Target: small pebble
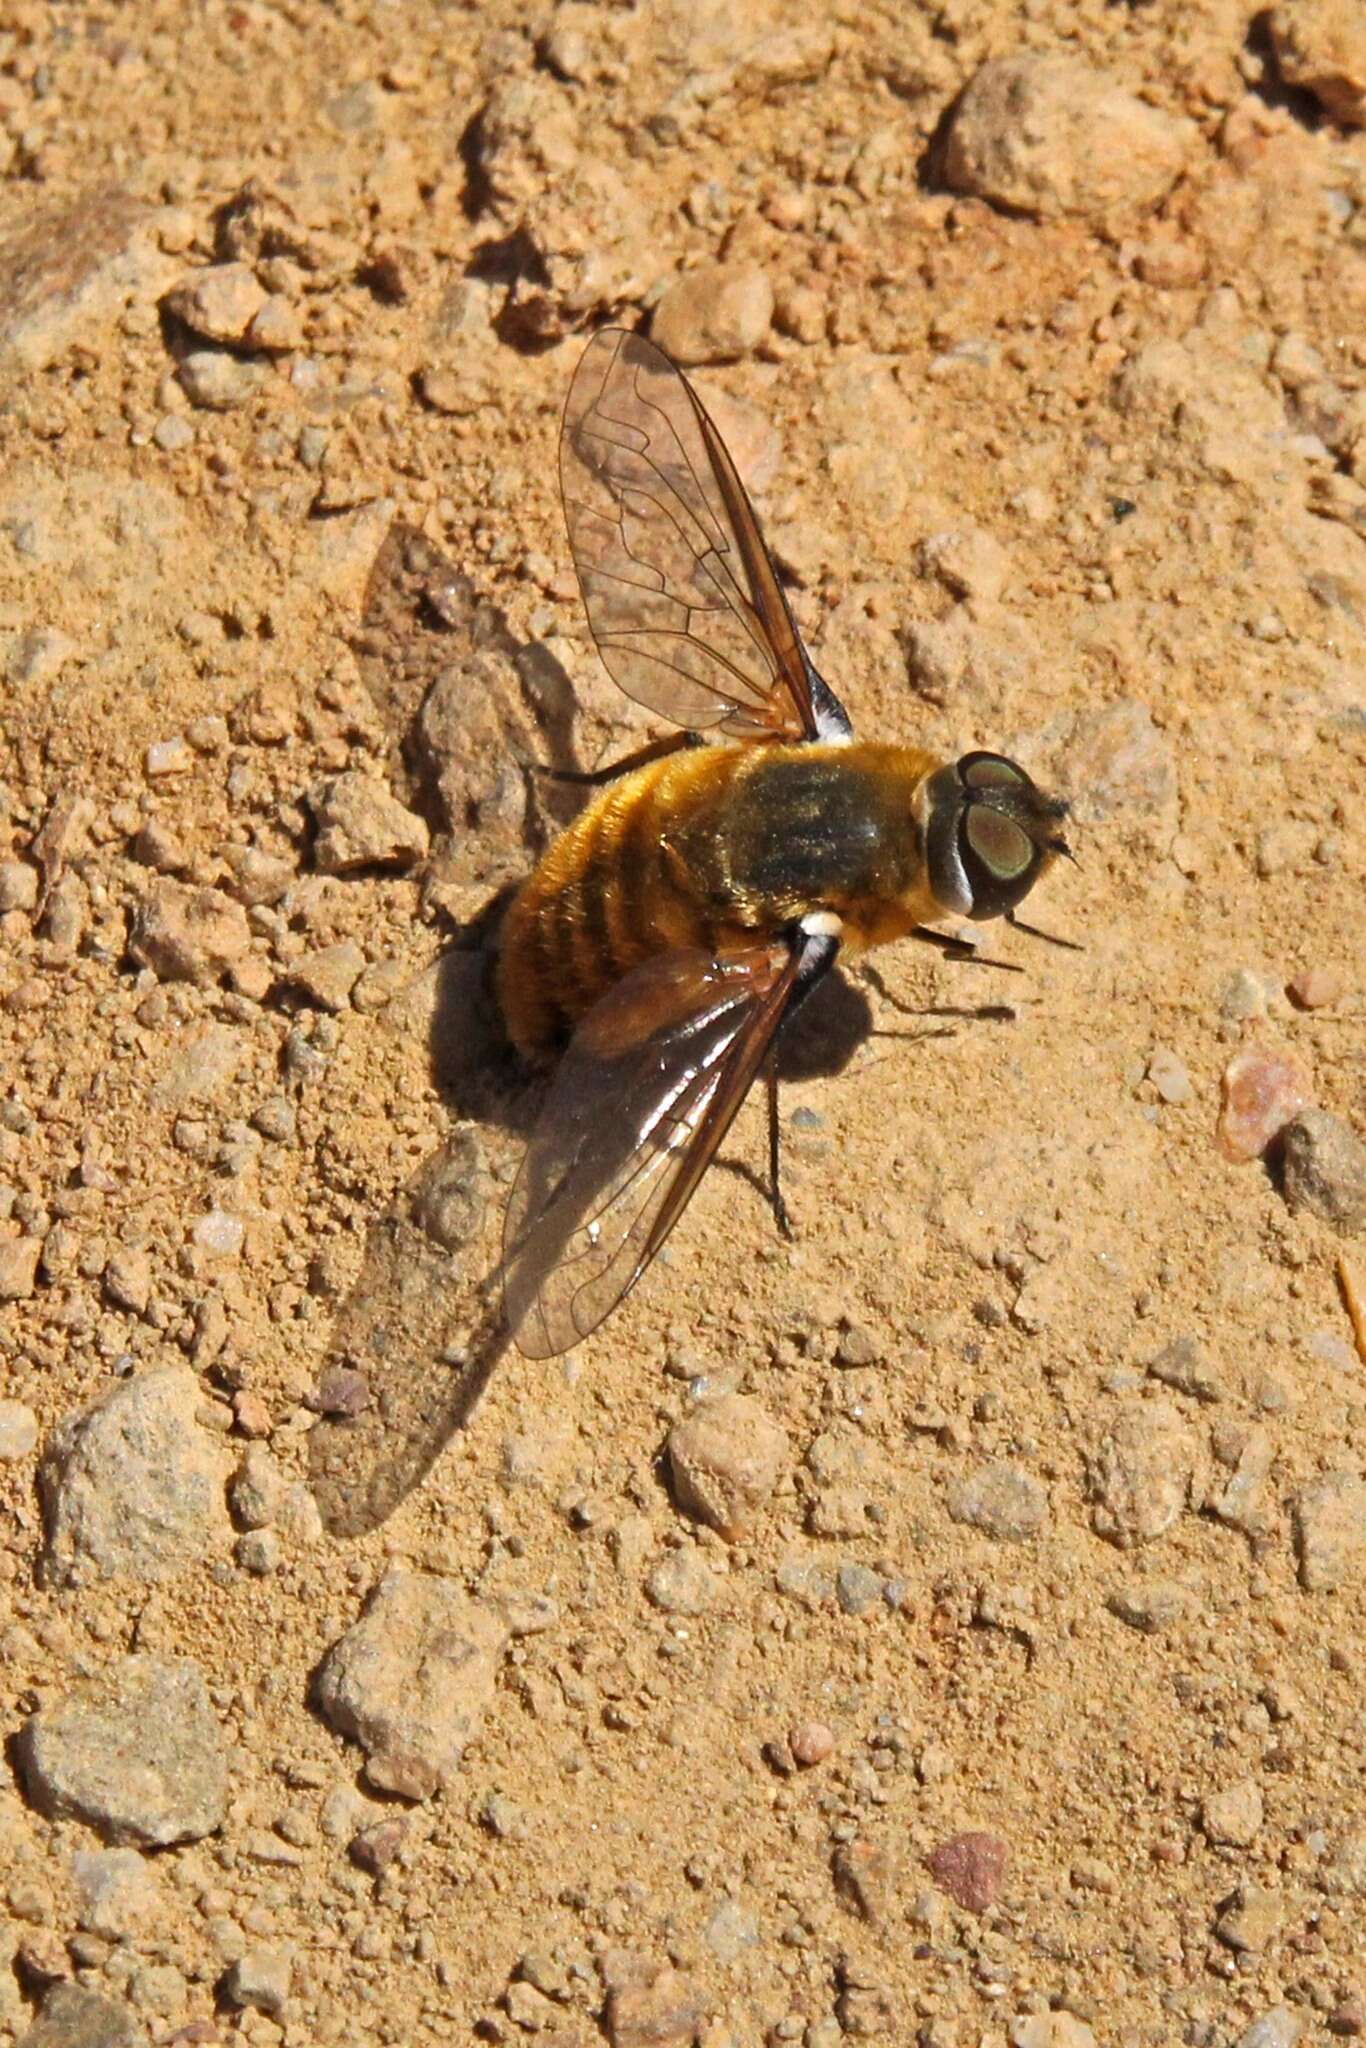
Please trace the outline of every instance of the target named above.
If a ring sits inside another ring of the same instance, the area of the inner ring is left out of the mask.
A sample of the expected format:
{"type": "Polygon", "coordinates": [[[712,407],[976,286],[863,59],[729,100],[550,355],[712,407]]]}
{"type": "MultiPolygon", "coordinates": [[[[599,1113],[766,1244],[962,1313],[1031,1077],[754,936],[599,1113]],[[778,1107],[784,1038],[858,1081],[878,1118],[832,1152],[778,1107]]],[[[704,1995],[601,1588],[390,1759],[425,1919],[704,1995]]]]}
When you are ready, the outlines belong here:
{"type": "Polygon", "coordinates": [[[36,1446],[38,1430],[37,1419],[33,1411],[20,1401],[7,1398],[0,1398],[0,1461],[12,1461],[28,1456],[36,1446]]]}
{"type": "Polygon", "coordinates": [[[358,1832],[348,1844],[348,1853],[352,1861],[360,1868],[374,1875],[382,1875],[399,1853],[409,1829],[407,1817],[399,1816],[372,1825],[358,1832]]]}
{"type": "Polygon", "coordinates": [[[307,798],[316,826],[313,862],[320,873],[344,875],[375,866],[409,866],[427,855],[430,834],[424,820],[404,807],[380,781],[359,771],[350,771],[317,786],[307,798]]]}
{"type": "Polygon", "coordinates": [[[145,772],[150,779],[161,779],[188,772],[194,766],[194,755],[187,742],[181,735],[150,744],[144,755],[145,772]]]}
{"type": "Polygon", "coordinates": [[[196,1245],[209,1256],[217,1258],[235,1258],[240,1255],[245,1239],[245,1224],[242,1218],[217,1208],[198,1219],[194,1226],[193,1234],[196,1245]]]}
{"type": "Polygon", "coordinates": [[[39,890],[39,877],[36,869],[21,860],[0,861],[0,914],[12,911],[31,912],[36,908],[39,890]]]}
{"type": "Polygon", "coordinates": [[[217,350],[204,350],[187,354],[179,364],[177,378],[190,403],[197,408],[214,411],[230,411],[246,405],[258,391],[263,380],[263,372],[257,365],[217,350]]]}
{"type": "Polygon", "coordinates": [[[292,1978],[292,1964],[288,1953],[280,1949],[254,1948],[248,1950],[232,1964],[223,1982],[223,1994],[230,2003],[240,2008],[249,2007],[276,2017],[282,2013],[289,1998],[292,1978]]]}
{"type": "Polygon", "coordinates": [[[964,1909],[979,1913],[987,1911],[999,1895],[1004,1882],[1009,1862],[1009,1845],[1004,1839],[985,1832],[966,1832],[950,1838],[936,1847],[926,1859],[926,1864],[937,1885],[964,1909]]]}
{"type": "Polygon", "coordinates": [[[677,362],[685,366],[732,360],[752,353],[766,337],[773,318],[774,294],[766,274],[755,267],[724,264],[703,265],[682,275],[661,297],[653,318],[650,337],[677,362]]]}
{"type": "Polygon", "coordinates": [[[167,294],[164,303],[168,311],[198,335],[210,341],[225,343],[239,342],[268,297],[247,263],[233,262],[207,266],[191,274],[167,294]]]}
{"type": "Polygon", "coordinates": [[[1048,1517],[1048,1498],[1040,1483],[1020,1467],[994,1460],[953,1483],[947,1492],[947,1509],[953,1521],[975,1528],[998,1541],[1017,1543],[1028,1541],[1039,1533],[1048,1517]]]}
{"type": "Polygon", "coordinates": [[[846,1563],[838,1568],[836,1575],[836,1598],[841,1611],[850,1616],[861,1616],[882,1603],[885,1582],[879,1574],[858,1563],[846,1563]]]}
{"type": "Polygon", "coordinates": [[[1295,2048],[1303,2033],[1303,2019],[1293,2008],[1282,2005],[1270,2009],[1255,2020],[1238,2037],[1236,2048],[1295,2048]]]}
{"type": "Polygon", "coordinates": [[[1366,1482],[1353,1472],[1332,1472],[1300,1489],[1291,1502],[1292,1521],[1299,1566],[1300,1584],[1306,1592],[1331,1592],[1366,1574],[1366,1482]]]}
{"type": "Polygon", "coordinates": [[[303,954],[293,961],[282,985],[313,1005],[330,1012],[338,1012],[347,1006],[352,989],[366,965],[364,953],[353,940],[344,941],[303,954]]]}
{"type": "Polygon", "coordinates": [[[1215,1933],[1224,1944],[1237,1952],[1256,1954],[1265,1949],[1279,1933],[1284,1917],[1284,1900],[1279,1892],[1254,1884],[1244,1884],[1239,1887],[1232,1901],[1220,1914],[1215,1924],[1215,1933]]]}
{"type": "Polygon", "coordinates": [[[24,1300],[32,1296],[35,1288],[39,1258],[43,1248],[41,1239],[34,1237],[0,1238],[0,1302],[24,1300]]]}
{"type": "Polygon", "coordinates": [[[704,1614],[714,1605],[718,1584],[717,1575],[694,1549],[690,1547],[668,1553],[651,1571],[646,1582],[646,1592],[651,1602],[663,1612],[689,1616],[704,1614]]]}
{"type": "Polygon", "coordinates": [[[833,1732],[826,1724],[818,1721],[806,1721],[795,1725],[789,1733],[788,1742],[792,1757],[799,1766],[808,1769],[826,1760],[834,1752],[835,1740],[833,1732]]]}
{"type": "Polygon", "coordinates": [[[1366,128],[1366,30],[1357,0],[1280,0],[1269,16],[1270,38],[1282,79],[1289,85],[1307,91],[1316,98],[1330,119],[1345,128],[1366,128]]]}
{"type": "Polygon", "coordinates": [[[1345,1235],[1366,1231],[1366,1144],[1347,1123],[1327,1110],[1308,1107],[1292,1118],[1280,1132],[1282,1183],[1287,1203],[1292,1211],[1307,1210],[1345,1235]]]}
{"type": "Polygon", "coordinates": [[[202,1838],[222,1824],[227,1794],[226,1744],[199,1668],[190,1658],[140,1654],[116,1659],[29,1718],[19,1738],[20,1767],[31,1797],[44,1814],[86,1821],[108,1841],[163,1846],[202,1838]]]}
{"type": "Polygon", "coordinates": [[[745,1535],[773,1492],[789,1450],[786,1435],[755,1400],[731,1392],[703,1402],[669,1432],[668,1453],[673,1487],[680,1506],[719,1531],[730,1542],[745,1535]]]}
{"type": "Polygon", "coordinates": [[[1264,1805],[1261,1790],[1256,1781],[1248,1779],[1206,1797],[1201,1807],[1201,1825],[1208,1839],[1217,1844],[1246,1848],[1252,1845],[1261,1829],[1264,1817],[1264,1805]]]}
{"type": "Polygon", "coordinates": [[[1190,1102],[1193,1092],[1189,1073],[1183,1061],[1169,1048],[1157,1047],[1149,1057],[1147,1068],[1148,1075],[1162,1100],[1174,1106],[1190,1102]]]}
{"type": "Polygon", "coordinates": [[[944,151],[944,176],[949,187],[1040,218],[1074,216],[1102,226],[1116,215],[1147,209],[1161,200],[1180,175],[1187,155],[1187,127],[1124,90],[1112,77],[1069,54],[1029,52],[993,58],[976,71],[954,109],[944,151]]]}
{"type": "Polygon", "coordinates": [[[1301,1009],[1309,1011],[1332,1007],[1341,1001],[1346,991],[1346,980],[1337,970],[1329,968],[1308,968],[1295,975],[1287,985],[1287,992],[1292,1002],[1301,1009]]]}
{"type": "Polygon", "coordinates": [[[333,1727],[359,1741],[366,1753],[366,1775],[373,1786],[409,1799],[423,1799],[456,1780],[464,1750],[477,1733],[492,1702],[508,1633],[501,1618],[452,1579],[393,1567],[374,1589],[359,1620],[330,1647],[314,1680],[316,1703],[333,1727]]]}
{"type": "Polygon", "coordinates": [[[1240,1050],[1228,1064],[1222,1077],[1224,1099],[1218,1125],[1218,1145],[1225,1159],[1241,1164],[1262,1156],[1286,1125],[1312,1102],[1312,1083],[1299,1058],[1287,1049],[1255,1043],[1240,1050]]]}

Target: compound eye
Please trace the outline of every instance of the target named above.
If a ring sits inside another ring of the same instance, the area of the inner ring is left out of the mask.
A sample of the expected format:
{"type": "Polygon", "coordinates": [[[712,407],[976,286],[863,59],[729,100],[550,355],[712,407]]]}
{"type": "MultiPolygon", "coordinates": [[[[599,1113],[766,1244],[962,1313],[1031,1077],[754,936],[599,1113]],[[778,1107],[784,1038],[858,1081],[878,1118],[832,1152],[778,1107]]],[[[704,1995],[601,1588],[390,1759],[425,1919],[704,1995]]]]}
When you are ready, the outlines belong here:
{"type": "Polygon", "coordinates": [[[1028,788],[1032,786],[1029,778],[1019,766],[1005,757],[984,752],[965,755],[958,764],[960,778],[964,786],[971,790],[986,790],[996,788],[1028,788]]]}
{"type": "Polygon", "coordinates": [[[1036,857],[1036,848],[1028,833],[1012,819],[986,804],[973,804],[968,807],[963,824],[967,846],[996,882],[1006,884],[1016,881],[1029,870],[1036,857]]]}

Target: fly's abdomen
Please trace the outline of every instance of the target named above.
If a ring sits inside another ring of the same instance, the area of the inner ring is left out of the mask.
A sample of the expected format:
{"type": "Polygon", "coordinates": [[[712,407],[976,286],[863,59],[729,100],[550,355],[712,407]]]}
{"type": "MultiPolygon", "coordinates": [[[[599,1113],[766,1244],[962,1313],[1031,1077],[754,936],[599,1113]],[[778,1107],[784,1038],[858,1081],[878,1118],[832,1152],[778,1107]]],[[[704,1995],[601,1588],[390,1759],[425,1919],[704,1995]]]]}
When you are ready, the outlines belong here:
{"type": "Polygon", "coordinates": [[[709,944],[714,925],[688,871],[672,852],[671,829],[698,780],[705,750],[653,763],[625,777],[593,799],[550,848],[511,904],[501,928],[498,997],[512,1042],[529,1058],[545,1057],[561,1049],[579,1019],[605,991],[646,958],[676,946],[709,944]]]}

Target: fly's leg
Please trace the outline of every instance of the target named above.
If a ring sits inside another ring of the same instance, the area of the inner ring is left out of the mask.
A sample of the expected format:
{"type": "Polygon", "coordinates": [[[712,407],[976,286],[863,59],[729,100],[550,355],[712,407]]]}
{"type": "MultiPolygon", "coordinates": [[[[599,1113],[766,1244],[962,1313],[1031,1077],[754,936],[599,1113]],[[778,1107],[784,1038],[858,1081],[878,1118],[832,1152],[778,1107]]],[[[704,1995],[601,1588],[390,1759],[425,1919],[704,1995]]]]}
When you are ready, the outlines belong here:
{"type": "Polygon", "coordinates": [[[768,1113],[769,1169],[770,1199],[776,1225],[781,1236],[790,1240],[793,1235],[789,1216],[780,1186],[780,1136],[776,1048],[765,1061],[765,1076],[768,1113]]]}
{"type": "Polygon", "coordinates": [[[699,743],[692,732],[681,732],[650,743],[617,761],[595,770],[565,770],[536,765],[532,772],[542,779],[579,787],[594,788],[603,786],[643,766],[699,743]]]}

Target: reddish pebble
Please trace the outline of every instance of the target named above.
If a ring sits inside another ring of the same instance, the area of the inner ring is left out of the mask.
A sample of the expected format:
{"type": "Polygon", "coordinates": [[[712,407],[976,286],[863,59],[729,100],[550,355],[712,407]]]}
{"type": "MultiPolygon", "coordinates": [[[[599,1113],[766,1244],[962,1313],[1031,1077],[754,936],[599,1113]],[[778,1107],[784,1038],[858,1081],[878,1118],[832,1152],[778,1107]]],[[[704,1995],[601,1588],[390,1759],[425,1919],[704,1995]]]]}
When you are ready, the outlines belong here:
{"type": "Polygon", "coordinates": [[[1224,1100],[1218,1127],[1218,1145],[1225,1159],[1242,1163],[1262,1156],[1283,1127],[1312,1101],[1312,1085],[1302,1065],[1290,1051],[1253,1043],[1236,1054],[1222,1074],[1224,1100]]]}
{"type": "Polygon", "coordinates": [[[1366,2032],[1366,2001],[1352,1996],[1341,2004],[1329,2015],[1327,2023],[1329,2032],[1341,2038],[1357,2038],[1366,2032]]]}
{"type": "Polygon", "coordinates": [[[352,1860],[359,1868],[375,1875],[382,1874],[394,1860],[408,1831],[407,1818],[396,1817],[373,1825],[357,1833],[349,1844],[348,1852],[352,1860]]]}
{"type": "Polygon", "coordinates": [[[1287,985],[1288,995],[1295,1005],[1304,1010],[1314,1010],[1332,1006],[1340,1001],[1345,992],[1345,981],[1340,973],[1330,968],[1308,968],[1295,975],[1287,985]]]}
{"type": "Polygon", "coordinates": [[[371,1398],[369,1384],[364,1374],[352,1368],[330,1365],[320,1375],[316,1391],[307,1404],[321,1414],[356,1416],[369,1406],[371,1398]]]}
{"type": "Polygon", "coordinates": [[[993,1904],[1001,1889],[1009,1862],[1009,1845],[1004,1839],[984,1832],[967,1832],[950,1838],[936,1848],[925,1861],[937,1885],[964,1909],[980,1913],[985,1911],[993,1904]]]}
{"type": "Polygon", "coordinates": [[[792,1756],[798,1765],[808,1768],[823,1762],[832,1754],[835,1746],[835,1739],[830,1727],[817,1721],[807,1721],[793,1727],[788,1738],[792,1756]]]}
{"type": "Polygon", "coordinates": [[[273,1424],[268,1406],[259,1395],[248,1390],[241,1390],[233,1397],[233,1407],[236,1426],[242,1435],[251,1439],[267,1438],[271,1435],[273,1424]]]}

